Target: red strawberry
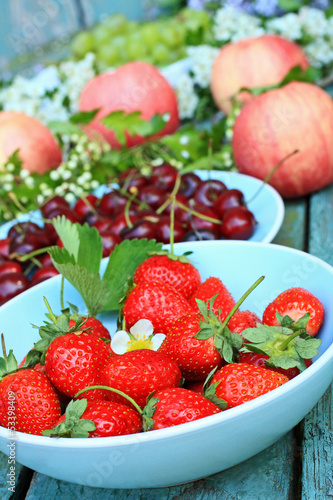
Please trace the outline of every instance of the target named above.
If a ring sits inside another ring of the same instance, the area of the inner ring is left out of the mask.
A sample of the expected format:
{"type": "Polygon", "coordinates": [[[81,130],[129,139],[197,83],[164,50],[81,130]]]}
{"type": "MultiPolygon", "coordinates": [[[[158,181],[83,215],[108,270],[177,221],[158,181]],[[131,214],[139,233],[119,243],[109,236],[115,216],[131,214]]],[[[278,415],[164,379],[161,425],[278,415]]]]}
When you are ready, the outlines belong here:
{"type": "MultiPolygon", "coordinates": [[[[83,321],[84,321],[83,325],[79,328],[84,329],[85,329],[87,333],[89,333],[103,339],[111,339],[110,334],[106,327],[105,327],[101,321],[94,317],[89,317],[87,318],[83,316],[81,316],[83,321]]],[[[71,328],[75,326],[76,320],[77,318],[73,319],[69,319],[69,327],[71,328]]]]}
{"type": "Polygon", "coordinates": [[[61,415],[59,399],[54,388],[46,376],[36,370],[31,368],[27,368],[4,376],[0,382],[0,424],[5,427],[18,431],[36,435],[42,435],[42,431],[53,427],[61,415]]]}
{"type": "MultiPolygon", "coordinates": [[[[56,388],[61,392],[73,398],[78,391],[88,386],[101,384],[102,380],[102,374],[107,364],[111,357],[110,347],[104,343],[104,341],[88,333],[83,332],[80,334],[68,333],[54,339],[46,350],[45,359],[45,367],[47,375],[56,388]]],[[[106,399],[106,395],[105,391],[97,390],[91,390],[85,395],[89,400],[106,399]]]]}
{"type": "MultiPolygon", "coordinates": [[[[309,319],[306,325],[306,331],[309,335],[314,336],[317,334],[323,322],[324,316],[324,309],[319,299],[306,289],[298,287],[294,287],[287,290],[278,295],[266,308],[263,315],[263,323],[272,326],[278,326],[284,318],[277,319],[277,313],[283,317],[287,316],[292,319],[295,323],[305,316],[307,314],[309,315],[309,319]]],[[[284,322],[283,326],[290,326],[284,322]]]]}
{"type": "MultiPolygon", "coordinates": [[[[240,352],[239,358],[239,362],[261,367],[270,370],[280,373],[286,376],[290,380],[296,376],[301,372],[297,367],[293,367],[288,369],[279,368],[266,365],[266,361],[269,360],[269,355],[262,354],[255,352],[240,352]]],[[[308,368],[312,363],[312,359],[306,359],[305,364],[308,368]]]]}
{"type": "MultiPolygon", "coordinates": [[[[178,365],[165,354],[147,349],[138,350],[127,352],[110,360],[104,371],[105,384],[123,392],[132,398],[141,407],[145,406],[147,398],[153,391],[173,387],[179,387],[181,380],[181,373],[178,365]]],[[[108,398],[112,401],[120,402],[125,404],[129,404],[123,397],[113,392],[108,392],[108,398]]]]}
{"type": "Polygon", "coordinates": [[[142,262],[135,271],[134,278],[134,282],[139,285],[145,281],[152,281],[165,283],[171,285],[187,299],[198,287],[201,283],[201,279],[199,271],[191,264],[185,256],[177,257],[170,254],[165,255],[154,255],[142,262]]]}
{"type": "Polygon", "coordinates": [[[244,363],[234,363],[223,366],[214,376],[210,385],[217,383],[215,391],[217,397],[227,402],[227,409],[237,406],[254,399],[280,386],[288,381],[287,377],[281,374],[264,368],[251,365],[244,363]]]}
{"type": "Polygon", "coordinates": [[[142,428],[142,421],[141,417],[136,410],[126,405],[109,401],[99,401],[87,402],[87,398],[70,402],[66,409],[66,413],[62,415],[53,429],[44,432],[43,435],[55,437],[70,437],[74,438],[81,437],[87,437],[91,438],[100,437],[106,437],[124,435],[140,432],[142,428]]]}
{"type": "Polygon", "coordinates": [[[158,282],[145,282],[135,286],[128,296],[123,307],[123,315],[128,329],[132,327],[135,323],[141,319],[149,319],[153,325],[155,333],[167,333],[171,324],[178,318],[192,311],[191,307],[185,298],[176,290],[172,286],[158,282]]]}
{"type": "Polygon", "coordinates": [[[223,321],[236,303],[231,294],[219,278],[215,277],[210,277],[202,283],[192,295],[189,300],[189,304],[191,305],[194,310],[198,310],[196,299],[200,299],[204,302],[206,302],[214,296],[217,295],[216,299],[213,306],[213,310],[216,315],[220,309],[220,315],[221,321],[223,321]]]}
{"type": "Polygon", "coordinates": [[[233,315],[229,321],[227,325],[230,331],[235,332],[241,334],[241,332],[247,328],[252,328],[256,327],[257,323],[261,323],[260,318],[256,314],[252,312],[247,310],[245,311],[241,311],[237,310],[233,315]]]}
{"type": "Polygon", "coordinates": [[[146,417],[145,430],[152,430],[161,429],[178,425],[200,419],[221,412],[220,408],[200,394],[181,388],[173,388],[155,392],[150,400],[144,410],[144,423],[146,417]]]}

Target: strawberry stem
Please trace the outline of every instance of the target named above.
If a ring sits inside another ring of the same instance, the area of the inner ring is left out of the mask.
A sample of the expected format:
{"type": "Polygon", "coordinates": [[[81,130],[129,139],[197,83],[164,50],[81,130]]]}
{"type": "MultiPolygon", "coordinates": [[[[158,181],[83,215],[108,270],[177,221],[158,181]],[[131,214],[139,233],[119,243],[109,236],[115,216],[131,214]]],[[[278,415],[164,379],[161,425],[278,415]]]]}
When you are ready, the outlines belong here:
{"type": "Polygon", "coordinates": [[[57,319],[57,318],[54,314],[45,296],[43,298],[50,315],[50,319],[55,323],[57,319]]]}
{"type": "Polygon", "coordinates": [[[305,329],[301,329],[288,336],[288,338],[279,346],[279,350],[283,351],[284,350],[286,349],[288,345],[292,340],[300,335],[300,334],[305,332],[306,331],[305,329]]]}
{"type": "Polygon", "coordinates": [[[98,389],[107,390],[114,392],[120,395],[129,401],[135,408],[139,413],[140,415],[144,414],[142,410],[134,400],[134,399],[129,396],[123,392],[114,388],[108,386],[100,385],[93,385],[95,386],[90,386],[83,389],[77,392],[74,397],[76,398],[80,395],[90,390],[98,389]]]}
{"type": "Polygon", "coordinates": [[[230,319],[236,311],[244,301],[260,283],[264,280],[265,276],[261,276],[260,278],[255,281],[255,282],[243,295],[236,303],[231,310],[225,319],[222,324],[222,329],[226,326],[230,319]]]}
{"type": "Polygon", "coordinates": [[[2,332],[1,335],[1,341],[2,347],[3,357],[5,361],[6,363],[7,361],[7,356],[5,342],[4,334],[2,332]]]}

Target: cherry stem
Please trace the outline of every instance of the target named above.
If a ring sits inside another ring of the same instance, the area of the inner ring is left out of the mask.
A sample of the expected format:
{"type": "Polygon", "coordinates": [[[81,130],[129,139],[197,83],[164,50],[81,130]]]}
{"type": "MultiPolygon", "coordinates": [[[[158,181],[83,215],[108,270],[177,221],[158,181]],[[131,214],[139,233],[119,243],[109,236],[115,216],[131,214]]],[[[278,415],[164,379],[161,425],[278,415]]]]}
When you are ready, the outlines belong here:
{"type": "Polygon", "coordinates": [[[123,392],[121,391],[108,386],[102,385],[94,385],[85,388],[77,392],[74,397],[76,398],[89,390],[101,389],[102,390],[108,390],[112,392],[116,393],[120,395],[129,401],[135,408],[139,413],[140,415],[144,414],[142,410],[134,400],[134,399],[129,396],[123,392]]]}
{"type": "Polygon", "coordinates": [[[254,195],[250,200],[246,202],[246,206],[247,205],[255,199],[259,194],[264,187],[270,180],[273,175],[276,171],[281,165],[283,163],[291,157],[298,153],[300,151],[297,149],[287,155],[276,164],[263,181],[263,183],[259,188],[254,195]]]}
{"type": "Polygon", "coordinates": [[[172,192],[169,195],[167,200],[156,210],[156,214],[161,214],[170,203],[170,199],[172,202],[173,198],[176,198],[176,195],[179,189],[181,180],[180,176],[177,176],[172,192]],[[179,182],[178,180],[179,178],[179,182]]]}
{"type": "Polygon", "coordinates": [[[170,253],[173,257],[174,255],[174,250],[173,252],[174,244],[174,225],[175,211],[176,199],[176,195],[179,189],[181,180],[181,177],[178,175],[176,179],[175,184],[173,190],[171,194],[171,202],[170,223],[170,253]]]}
{"type": "Polygon", "coordinates": [[[55,248],[54,244],[53,246],[45,247],[34,251],[27,254],[20,254],[14,253],[9,257],[19,260],[20,262],[24,262],[31,259],[36,256],[42,254],[46,252],[48,252],[54,248],[55,248]]]}
{"type": "Polygon", "coordinates": [[[255,281],[255,282],[243,295],[236,303],[231,310],[225,319],[222,324],[222,329],[227,325],[230,319],[236,311],[244,301],[260,283],[264,280],[265,276],[261,276],[260,278],[255,281]]]}
{"type": "Polygon", "coordinates": [[[177,200],[175,202],[177,206],[178,206],[185,211],[204,220],[214,223],[219,224],[221,224],[221,221],[217,219],[207,216],[204,215],[188,207],[182,203],[177,200]]]}

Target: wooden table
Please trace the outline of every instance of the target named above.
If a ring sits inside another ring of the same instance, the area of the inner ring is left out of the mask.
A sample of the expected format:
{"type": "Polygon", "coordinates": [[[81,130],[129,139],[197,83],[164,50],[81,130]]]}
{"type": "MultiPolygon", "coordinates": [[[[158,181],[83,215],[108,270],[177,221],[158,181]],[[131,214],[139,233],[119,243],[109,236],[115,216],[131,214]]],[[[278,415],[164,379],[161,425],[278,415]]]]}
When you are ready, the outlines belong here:
{"type": "MultiPolygon", "coordinates": [[[[17,483],[15,496],[8,490],[7,475],[9,469],[7,456],[0,453],[0,499],[5,500],[12,498],[34,500],[44,499],[81,500],[95,499],[162,500],[195,500],[211,500],[215,499],[236,500],[240,499],[251,500],[314,500],[324,500],[333,498],[333,443],[332,420],[333,383],[315,408],[306,417],[301,423],[275,444],[254,457],[232,468],[201,480],[174,487],[149,490],[118,490],[87,487],[56,480],[30,470],[17,464],[17,483]]],[[[333,184],[327,188],[307,198],[287,202],[284,224],[273,242],[306,251],[333,265],[333,184]]]]}

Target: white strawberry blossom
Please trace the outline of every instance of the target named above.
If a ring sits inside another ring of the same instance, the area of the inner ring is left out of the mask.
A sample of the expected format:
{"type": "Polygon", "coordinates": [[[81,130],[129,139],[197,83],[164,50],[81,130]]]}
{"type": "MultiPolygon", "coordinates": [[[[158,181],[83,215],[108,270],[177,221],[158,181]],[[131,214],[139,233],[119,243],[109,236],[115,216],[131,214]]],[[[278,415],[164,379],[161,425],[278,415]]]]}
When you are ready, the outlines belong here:
{"type": "Polygon", "coordinates": [[[154,334],[153,324],[148,319],[141,319],[131,327],[129,333],[122,329],[116,332],[111,341],[111,349],[117,354],[123,354],[126,352],[142,349],[156,350],[160,347],[166,336],[164,334],[158,333],[154,334]]]}

